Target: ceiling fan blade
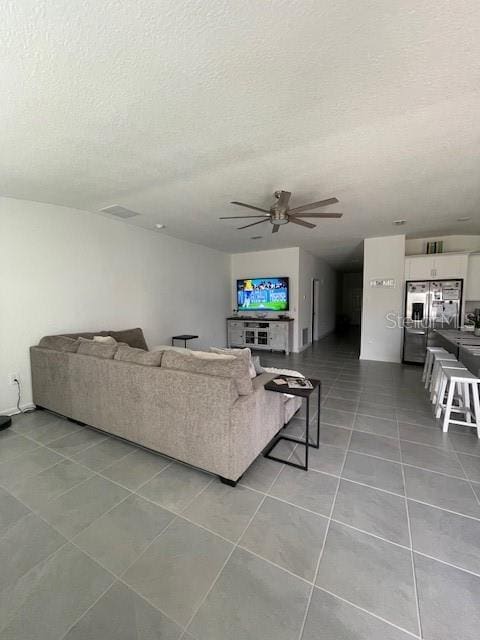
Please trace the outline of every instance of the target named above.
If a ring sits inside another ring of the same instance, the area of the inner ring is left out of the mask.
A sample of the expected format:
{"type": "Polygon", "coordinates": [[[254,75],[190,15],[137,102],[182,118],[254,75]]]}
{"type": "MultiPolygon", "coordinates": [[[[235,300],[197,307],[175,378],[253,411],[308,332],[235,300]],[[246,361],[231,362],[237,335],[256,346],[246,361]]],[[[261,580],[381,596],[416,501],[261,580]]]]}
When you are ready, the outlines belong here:
{"type": "Polygon", "coordinates": [[[238,230],[244,229],[264,222],[270,221],[270,218],[266,218],[259,221],[243,226],[237,229],[238,230]]]}
{"type": "Polygon", "coordinates": [[[275,206],[275,208],[280,210],[284,209],[285,210],[287,209],[289,200],[291,196],[291,192],[281,190],[279,195],[278,200],[275,206]]]}
{"type": "Polygon", "coordinates": [[[241,219],[254,218],[258,218],[262,217],[262,218],[266,216],[266,214],[262,215],[258,215],[244,216],[237,216],[221,217],[219,218],[220,220],[225,219],[241,219]]]}
{"type": "Polygon", "coordinates": [[[280,227],[280,225],[273,225],[272,228],[272,233],[277,233],[279,231],[280,227]]]}
{"type": "Polygon", "coordinates": [[[298,213],[303,211],[307,211],[312,208],[317,208],[330,205],[330,204],[334,204],[339,202],[336,197],[331,198],[300,206],[290,210],[289,213],[298,213]]]}
{"type": "Polygon", "coordinates": [[[270,212],[271,211],[244,203],[236,201],[232,201],[231,204],[233,204],[251,209],[263,212],[269,214],[270,212]]]}
{"type": "Polygon", "coordinates": [[[317,225],[306,222],[303,220],[294,217],[289,219],[289,222],[306,227],[310,228],[312,229],[316,227],[316,226],[317,225]]]}
{"type": "Polygon", "coordinates": [[[308,217],[317,218],[340,218],[344,215],[341,213],[329,213],[309,212],[299,213],[293,214],[289,211],[289,217],[300,218],[308,217]]]}

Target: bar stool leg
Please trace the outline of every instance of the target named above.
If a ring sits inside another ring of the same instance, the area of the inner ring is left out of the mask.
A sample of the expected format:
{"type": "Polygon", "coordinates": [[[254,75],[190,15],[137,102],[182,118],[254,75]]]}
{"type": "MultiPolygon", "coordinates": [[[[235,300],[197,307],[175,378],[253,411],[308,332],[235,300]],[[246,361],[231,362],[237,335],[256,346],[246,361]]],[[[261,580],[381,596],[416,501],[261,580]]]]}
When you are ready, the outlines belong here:
{"type": "Polygon", "coordinates": [[[451,414],[455,388],[457,383],[452,380],[451,379],[445,408],[445,414],[443,424],[443,432],[448,432],[450,418],[451,414]]]}
{"type": "Polygon", "coordinates": [[[470,397],[470,385],[467,383],[463,383],[463,397],[465,412],[465,418],[466,422],[471,423],[472,421],[472,415],[470,397]]]}
{"type": "Polygon", "coordinates": [[[429,378],[428,374],[431,368],[431,363],[433,356],[433,354],[429,351],[427,351],[427,354],[423,372],[422,375],[422,379],[425,383],[425,388],[427,388],[429,380],[427,379],[429,378]]]}
{"type": "Polygon", "coordinates": [[[476,426],[477,432],[477,436],[480,440],[480,409],[479,388],[479,384],[477,381],[473,386],[472,390],[475,415],[476,426]]]}
{"type": "Polygon", "coordinates": [[[434,360],[431,374],[428,386],[428,389],[431,395],[431,399],[433,396],[433,390],[435,379],[437,375],[439,366],[439,362],[435,360],[434,360]]]}
{"type": "MultiPolygon", "coordinates": [[[[435,374],[432,373],[431,399],[432,404],[436,404],[440,388],[441,383],[444,376],[441,365],[437,362],[434,370],[435,374]]],[[[441,397],[439,401],[443,402],[443,397],[441,397]]]]}
{"type": "Polygon", "coordinates": [[[435,415],[437,419],[440,418],[442,411],[442,404],[444,400],[447,384],[447,377],[443,374],[440,383],[440,388],[437,394],[435,415]]]}

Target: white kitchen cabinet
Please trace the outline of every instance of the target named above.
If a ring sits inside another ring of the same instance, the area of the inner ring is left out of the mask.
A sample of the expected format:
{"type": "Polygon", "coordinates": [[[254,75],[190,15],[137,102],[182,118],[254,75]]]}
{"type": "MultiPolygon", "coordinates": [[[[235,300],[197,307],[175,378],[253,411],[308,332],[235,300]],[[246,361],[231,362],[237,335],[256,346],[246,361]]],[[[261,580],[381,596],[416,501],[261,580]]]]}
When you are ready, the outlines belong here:
{"type": "Polygon", "coordinates": [[[469,258],[467,283],[466,292],[466,300],[476,301],[480,301],[480,254],[471,254],[469,258]]]}
{"type": "Polygon", "coordinates": [[[425,255],[417,256],[407,256],[405,262],[405,280],[424,280],[465,279],[467,278],[468,254],[462,253],[448,253],[446,254],[425,255]]]}
{"type": "Polygon", "coordinates": [[[431,280],[435,262],[433,256],[414,256],[412,257],[407,257],[405,264],[405,280],[431,280]]]}

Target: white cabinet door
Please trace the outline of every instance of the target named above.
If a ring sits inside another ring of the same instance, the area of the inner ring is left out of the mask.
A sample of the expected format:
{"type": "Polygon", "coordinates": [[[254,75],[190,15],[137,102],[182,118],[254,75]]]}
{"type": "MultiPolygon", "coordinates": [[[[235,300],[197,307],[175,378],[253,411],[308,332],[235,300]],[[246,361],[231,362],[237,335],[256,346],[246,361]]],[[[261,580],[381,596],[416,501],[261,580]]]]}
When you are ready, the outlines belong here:
{"type": "Polygon", "coordinates": [[[480,301],[480,254],[474,254],[469,256],[468,273],[466,293],[466,300],[480,301]]]}
{"type": "Polygon", "coordinates": [[[429,280],[435,277],[432,273],[434,272],[435,260],[433,256],[422,256],[418,257],[410,257],[406,259],[406,263],[405,276],[406,280],[429,280]]]}
{"type": "Polygon", "coordinates": [[[434,279],[446,279],[461,278],[465,279],[467,275],[468,256],[460,254],[449,255],[445,254],[446,255],[436,255],[434,261],[434,270],[435,272],[434,279]]]}
{"type": "Polygon", "coordinates": [[[286,350],[288,343],[288,323],[270,323],[270,348],[277,349],[286,350]]]}
{"type": "Polygon", "coordinates": [[[244,344],[244,340],[243,323],[239,321],[228,321],[228,342],[229,346],[233,346],[242,347],[244,344]]]}

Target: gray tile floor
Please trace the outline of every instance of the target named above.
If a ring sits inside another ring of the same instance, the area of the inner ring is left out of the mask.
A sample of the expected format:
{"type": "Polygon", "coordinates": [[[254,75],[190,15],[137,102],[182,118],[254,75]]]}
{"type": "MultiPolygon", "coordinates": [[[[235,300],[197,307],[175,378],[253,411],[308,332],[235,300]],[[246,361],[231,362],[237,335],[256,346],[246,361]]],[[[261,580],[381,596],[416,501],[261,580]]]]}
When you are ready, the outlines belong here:
{"type": "MultiPolygon", "coordinates": [[[[413,637],[434,640],[476,640],[480,626],[480,446],[475,436],[459,428],[444,436],[433,418],[422,387],[419,368],[358,361],[354,342],[330,337],[304,352],[287,357],[262,353],[263,363],[293,368],[323,380],[321,447],[311,453],[311,469],[308,473],[259,457],[234,489],[223,485],[214,477],[42,411],[15,417],[13,428],[0,434],[0,637],[7,640],[254,640],[406,640],[413,637]]],[[[304,425],[300,415],[286,427],[292,434],[302,434],[304,425]]],[[[295,459],[304,453],[283,442],[281,453],[295,459]]]]}

